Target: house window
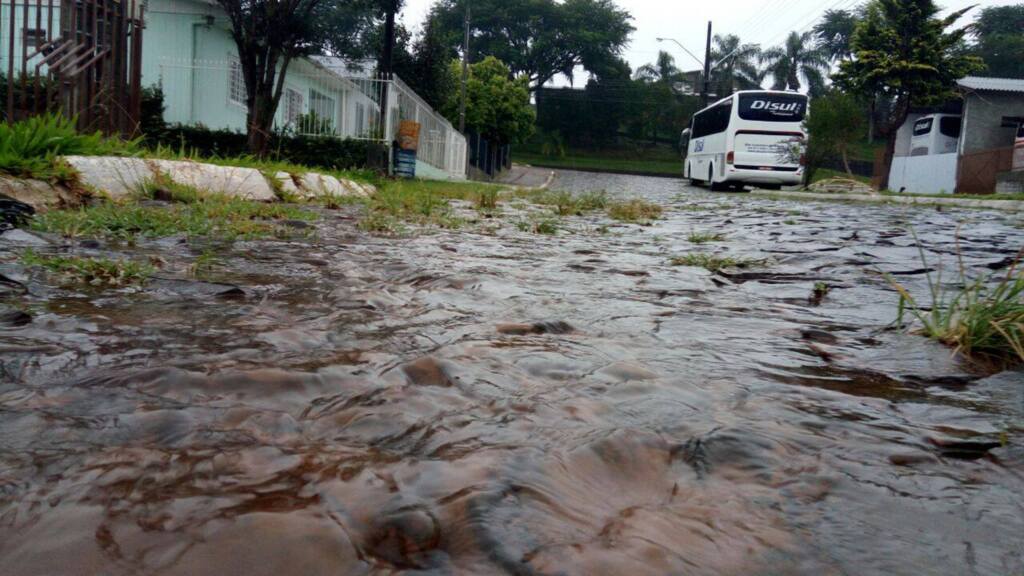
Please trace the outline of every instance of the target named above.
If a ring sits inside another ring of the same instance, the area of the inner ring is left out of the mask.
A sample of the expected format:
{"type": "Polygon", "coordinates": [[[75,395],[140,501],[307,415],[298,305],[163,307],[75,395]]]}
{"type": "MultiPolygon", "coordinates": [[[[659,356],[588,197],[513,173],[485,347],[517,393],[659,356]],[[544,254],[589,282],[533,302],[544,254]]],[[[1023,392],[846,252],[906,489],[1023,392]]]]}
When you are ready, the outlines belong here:
{"type": "Polygon", "coordinates": [[[291,126],[295,126],[299,118],[303,112],[303,94],[297,90],[290,88],[286,88],[284,96],[285,102],[285,123],[291,126]]]}
{"type": "Polygon", "coordinates": [[[315,128],[317,133],[324,133],[333,131],[335,123],[335,115],[336,105],[334,99],[311,88],[309,92],[309,105],[311,115],[315,115],[316,124],[315,128]]]}
{"type": "Polygon", "coordinates": [[[229,102],[242,106],[246,106],[246,98],[247,92],[245,86],[244,79],[240,63],[232,60],[229,72],[229,102]]]}

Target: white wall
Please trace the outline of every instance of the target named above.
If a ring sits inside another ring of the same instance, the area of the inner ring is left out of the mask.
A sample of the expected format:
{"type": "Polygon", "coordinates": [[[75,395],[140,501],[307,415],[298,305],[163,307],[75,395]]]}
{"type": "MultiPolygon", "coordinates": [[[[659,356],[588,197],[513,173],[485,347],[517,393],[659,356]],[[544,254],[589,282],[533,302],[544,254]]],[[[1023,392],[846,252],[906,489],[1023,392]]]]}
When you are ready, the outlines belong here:
{"type": "Polygon", "coordinates": [[[889,189],[896,191],[902,190],[909,193],[954,193],[956,185],[956,172],[958,155],[953,153],[935,155],[894,157],[890,171],[889,184],[889,189]]]}

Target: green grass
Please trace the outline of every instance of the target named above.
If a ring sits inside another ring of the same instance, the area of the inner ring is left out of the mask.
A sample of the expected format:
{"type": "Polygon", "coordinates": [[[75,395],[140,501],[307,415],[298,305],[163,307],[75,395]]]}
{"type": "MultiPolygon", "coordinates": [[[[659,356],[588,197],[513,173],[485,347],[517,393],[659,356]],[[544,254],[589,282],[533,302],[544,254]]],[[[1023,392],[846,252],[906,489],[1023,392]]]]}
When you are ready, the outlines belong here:
{"type": "MultiPolygon", "coordinates": [[[[1024,269],[1020,268],[1022,251],[1014,264],[999,278],[983,275],[969,279],[958,250],[959,270],[959,288],[951,290],[943,286],[940,267],[938,273],[927,273],[930,301],[926,306],[921,306],[908,290],[890,275],[885,276],[899,294],[896,323],[901,327],[908,316],[917,320],[919,324],[914,331],[949,346],[969,359],[1000,368],[1024,362],[1024,269]]],[[[928,263],[919,244],[920,257],[926,268],[928,263]]]]}
{"type": "Polygon", "coordinates": [[[535,233],[545,235],[554,235],[558,233],[559,227],[559,221],[555,218],[548,217],[546,218],[537,218],[530,220],[521,220],[516,223],[517,228],[522,231],[535,233]]]}
{"type": "Polygon", "coordinates": [[[80,237],[103,238],[133,242],[138,238],[157,238],[182,233],[191,237],[214,237],[232,240],[277,237],[281,238],[304,234],[304,231],[277,224],[281,220],[315,220],[318,215],[298,207],[279,204],[267,204],[216,196],[209,196],[165,206],[149,206],[136,203],[118,204],[106,202],[78,209],[49,211],[35,216],[29,225],[36,230],[59,234],[68,238],[80,237]]]}
{"type": "Polygon", "coordinates": [[[616,220],[627,222],[646,223],[660,217],[663,209],[658,205],[639,198],[635,198],[625,201],[618,201],[609,203],[607,207],[607,212],[610,217],[616,220]]]}
{"type": "Polygon", "coordinates": [[[19,258],[26,266],[39,266],[60,277],[63,282],[74,284],[81,284],[97,287],[116,287],[143,284],[155,270],[149,264],[136,262],[129,260],[118,260],[59,255],[45,256],[27,249],[19,258]]]}
{"type": "Polygon", "coordinates": [[[691,243],[696,244],[702,244],[710,242],[716,242],[725,240],[725,235],[721,233],[705,232],[692,232],[687,236],[687,240],[691,243]]]}
{"type": "Polygon", "coordinates": [[[449,200],[456,199],[472,201],[477,204],[491,202],[482,198],[490,196],[496,207],[500,188],[491,184],[475,182],[451,182],[416,180],[393,180],[382,183],[375,195],[367,201],[359,226],[366,231],[390,235],[405,232],[404,223],[450,229],[458,228],[465,222],[454,215],[449,200]]]}
{"type": "Polygon", "coordinates": [[[57,115],[45,115],[31,117],[12,125],[0,124],[0,173],[22,178],[32,178],[72,183],[76,174],[73,169],[59,160],[58,156],[75,155],[131,155],[140,153],[139,140],[127,141],[116,138],[104,137],[101,133],[81,134],[77,132],[74,122],[57,115]]]}
{"type": "Polygon", "coordinates": [[[763,260],[736,258],[705,253],[688,253],[681,256],[673,257],[670,262],[674,266],[691,266],[704,268],[712,272],[716,272],[725,268],[744,268],[763,263],[763,260]]]}
{"type": "Polygon", "coordinates": [[[593,191],[575,195],[566,191],[530,190],[516,191],[517,196],[524,198],[535,204],[550,207],[560,216],[579,215],[589,212],[604,209],[609,203],[607,192],[601,191],[593,191]]]}

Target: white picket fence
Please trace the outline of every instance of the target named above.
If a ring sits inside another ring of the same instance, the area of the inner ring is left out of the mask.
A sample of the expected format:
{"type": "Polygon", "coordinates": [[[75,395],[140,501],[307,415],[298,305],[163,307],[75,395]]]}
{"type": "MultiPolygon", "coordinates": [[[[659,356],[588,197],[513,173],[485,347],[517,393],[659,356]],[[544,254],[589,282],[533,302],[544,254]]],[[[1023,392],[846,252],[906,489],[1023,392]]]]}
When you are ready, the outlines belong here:
{"type": "MultiPolygon", "coordinates": [[[[390,147],[402,119],[420,123],[417,157],[419,175],[436,178],[465,179],[467,159],[467,140],[442,116],[428,105],[397,76],[377,77],[350,67],[308,60],[300,60],[292,63],[286,75],[282,97],[275,119],[276,129],[299,134],[375,141],[390,147]]],[[[165,118],[168,122],[189,125],[200,125],[214,129],[245,130],[246,114],[244,81],[237,61],[177,60],[164,58],[160,63],[160,85],[164,93],[165,118]]]]}

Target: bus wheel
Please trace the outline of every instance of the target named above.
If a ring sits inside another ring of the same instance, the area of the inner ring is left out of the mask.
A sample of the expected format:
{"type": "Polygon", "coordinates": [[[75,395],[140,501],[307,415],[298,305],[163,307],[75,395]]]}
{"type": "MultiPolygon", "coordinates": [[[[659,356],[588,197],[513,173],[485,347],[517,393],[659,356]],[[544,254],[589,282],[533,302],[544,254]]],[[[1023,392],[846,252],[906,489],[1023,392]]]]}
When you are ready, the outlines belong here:
{"type": "Polygon", "coordinates": [[[708,186],[711,191],[720,191],[725,189],[727,185],[726,183],[716,183],[713,178],[713,165],[710,165],[709,168],[708,178],[707,180],[708,186]]]}

